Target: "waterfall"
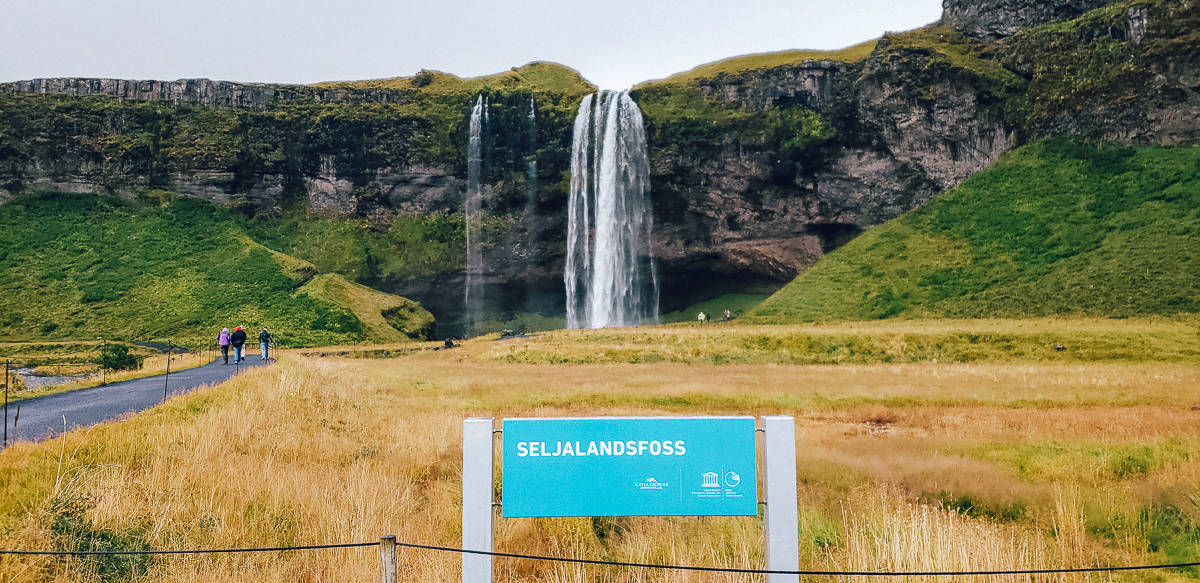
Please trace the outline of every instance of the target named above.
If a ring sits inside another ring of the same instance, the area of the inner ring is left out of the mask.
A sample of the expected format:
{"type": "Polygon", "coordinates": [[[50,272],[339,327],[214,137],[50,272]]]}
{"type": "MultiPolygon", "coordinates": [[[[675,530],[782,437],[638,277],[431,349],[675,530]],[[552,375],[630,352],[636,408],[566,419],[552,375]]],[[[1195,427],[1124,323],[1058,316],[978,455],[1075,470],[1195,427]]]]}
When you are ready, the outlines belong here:
{"type": "Polygon", "coordinates": [[[469,127],[467,188],[464,204],[464,225],[466,245],[466,267],[464,293],[464,315],[466,334],[478,334],[478,328],[482,319],[483,297],[482,278],[484,267],[482,253],[479,247],[482,204],[482,188],[484,161],[483,134],[487,125],[487,100],[480,94],[472,110],[469,127]]]}
{"type": "Polygon", "coordinates": [[[537,126],[535,104],[532,94],[529,100],[529,110],[527,115],[525,128],[526,134],[526,150],[527,154],[526,173],[527,211],[531,213],[536,203],[538,175],[537,164],[537,126]]]}
{"type": "Polygon", "coordinates": [[[567,254],[564,277],[568,328],[593,328],[633,325],[658,319],[658,287],[653,259],[650,253],[652,218],[649,207],[649,175],[646,139],[641,112],[627,92],[606,91],[584,97],[574,123],[568,209],[567,254]]]}

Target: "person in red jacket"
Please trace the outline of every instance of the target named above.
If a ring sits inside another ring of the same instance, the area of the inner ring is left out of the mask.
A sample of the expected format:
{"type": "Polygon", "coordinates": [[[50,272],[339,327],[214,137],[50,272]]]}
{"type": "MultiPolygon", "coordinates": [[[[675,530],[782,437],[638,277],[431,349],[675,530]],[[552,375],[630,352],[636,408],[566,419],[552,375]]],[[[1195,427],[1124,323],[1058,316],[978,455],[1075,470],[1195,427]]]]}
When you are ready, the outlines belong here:
{"type": "Polygon", "coordinates": [[[242,326],[238,325],[230,336],[230,342],[234,349],[235,357],[235,363],[243,362],[244,358],[244,346],[247,336],[242,326]]]}

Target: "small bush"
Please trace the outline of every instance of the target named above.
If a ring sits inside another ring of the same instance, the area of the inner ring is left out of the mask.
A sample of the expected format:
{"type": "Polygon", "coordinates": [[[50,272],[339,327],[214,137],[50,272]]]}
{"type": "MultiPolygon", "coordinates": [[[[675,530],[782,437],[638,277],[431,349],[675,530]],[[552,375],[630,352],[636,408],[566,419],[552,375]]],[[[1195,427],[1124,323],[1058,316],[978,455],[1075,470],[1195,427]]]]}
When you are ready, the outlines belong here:
{"type": "Polygon", "coordinates": [[[140,368],[143,360],[131,352],[127,346],[119,344],[107,344],[102,349],[100,355],[96,361],[102,368],[110,370],[126,370],[140,368]]]}

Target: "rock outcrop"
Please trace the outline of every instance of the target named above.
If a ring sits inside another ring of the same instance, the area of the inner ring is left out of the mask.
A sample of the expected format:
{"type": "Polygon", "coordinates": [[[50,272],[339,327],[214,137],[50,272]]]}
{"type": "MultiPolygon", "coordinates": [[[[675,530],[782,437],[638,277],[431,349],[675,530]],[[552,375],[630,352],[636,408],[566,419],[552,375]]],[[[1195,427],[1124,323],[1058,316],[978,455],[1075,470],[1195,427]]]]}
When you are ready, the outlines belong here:
{"type": "Polygon", "coordinates": [[[963,67],[961,62],[979,57],[957,53],[949,55],[951,41],[975,47],[950,29],[936,29],[920,33],[889,36],[879,42],[871,56],[861,63],[814,61],[700,81],[694,90],[707,101],[731,109],[697,110],[700,120],[664,116],[657,104],[677,98],[681,89],[651,82],[634,90],[649,119],[659,265],[670,275],[686,274],[690,277],[663,278],[668,295],[697,299],[736,289],[769,289],[792,277],[863,230],[916,207],[990,164],[1016,141],[1015,129],[998,100],[1006,82],[1019,89],[1021,79],[996,67],[999,81],[963,67]],[[711,142],[688,143],[682,136],[701,133],[710,124],[718,125],[711,142]],[[811,139],[798,145],[796,132],[812,131],[811,139]],[[933,39],[934,49],[913,44],[933,39]],[[788,121],[798,116],[802,123],[793,127],[788,121]]]}
{"type": "Polygon", "coordinates": [[[995,40],[1011,36],[1022,30],[1044,24],[1073,19],[1089,11],[1117,1],[1113,0],[943,0],[943,12],[942,23],[972,37],[988,40],[995,40]]]}
{"type": "Polygon", "coordinates": [[[6,84],[10,90],[22,93],[50,95],[105,96],[123,100],[168,102],[174,104],[193,104],[214,107],[229,107],[260,110],[282,103],[344,103],[349,102],[402,103],[412,99],[414,91],[402,89],[327,87],[286,84],[246,83],[200,78],[169,81],[161,80],[135,80],[104,78],[40,78],[13,82],[6,84]]]}

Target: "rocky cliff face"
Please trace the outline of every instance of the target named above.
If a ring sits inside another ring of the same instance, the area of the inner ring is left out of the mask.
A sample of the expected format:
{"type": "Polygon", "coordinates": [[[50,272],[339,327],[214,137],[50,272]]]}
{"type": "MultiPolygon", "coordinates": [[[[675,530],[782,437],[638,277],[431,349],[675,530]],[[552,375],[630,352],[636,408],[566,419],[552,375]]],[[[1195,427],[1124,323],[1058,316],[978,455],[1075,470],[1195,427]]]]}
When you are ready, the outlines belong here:
{"type": "Polygon", "coordinates": [[[943,0],[943,14],[942,23],[975,38],[994,40],[1011,36],[1022,30],[1044,24],[1073,19],[1089,11],[1117,1],[1113,0],[943,0]]]}
{"type": "Polygon", "coordinates": [[[994,45],[997,55],[1007,68],[1030,80],[1028,114],[1025,122],[1029,133],[1036,136],[1064,134],[1129,144],[1191,144],[1200,141],[1200,28],[1200,2],[1160,0],[1151,2],[1124,2],[1113,4],[1067,23],[1023,31],[994,45]]]}
{"type": "Polygon", "coordinates": [[[702,81],[692,88],[650,83],[634,90],[649,119],[657,241],[668,292],[691,299],[737,289],[769,288],[789,279],[864,229],[883,222],[917,206],[991,163],[1015,142],[1015,128],[1000,106],[1000,94],[1023,83],[997,66],[995,79],[961,65],[979,58],[969,52],[979,47],[948,28],[885,37],[865,61],[854,63],[815,61],[702,81]],[[691,108],[707,119],[672,116],[666,105],[689,91],[712,106],[691,108]],[[684,281],[688,289],[672,289],[672,281],[684,281]],[[715,124],[720,129],[709,136],[702,128],[715,124]],[[684,137],[689,135],[703,136],[691,144],[684,137]]]}
{"type": "Polygon", "coordinates": [[[414,91],[397,88],[329,87],[280,84],[249,83],[204,79],[184,79],[172,81],[154,80],[134,80],[103,78],[40,78],[9,83],[8,88],[19,93],[51,95],[106,96],[123,100],[168,102],[174,104],[194,104],[212,107],[230,107],[261,110],[281,103],[339,103],[352,102],[401,103],[413,98],[414,91]]]}

